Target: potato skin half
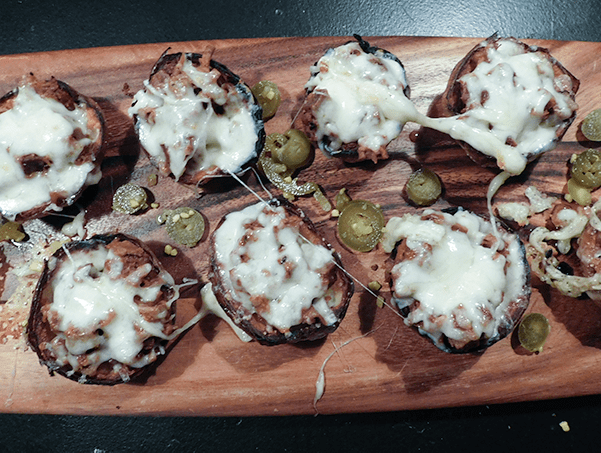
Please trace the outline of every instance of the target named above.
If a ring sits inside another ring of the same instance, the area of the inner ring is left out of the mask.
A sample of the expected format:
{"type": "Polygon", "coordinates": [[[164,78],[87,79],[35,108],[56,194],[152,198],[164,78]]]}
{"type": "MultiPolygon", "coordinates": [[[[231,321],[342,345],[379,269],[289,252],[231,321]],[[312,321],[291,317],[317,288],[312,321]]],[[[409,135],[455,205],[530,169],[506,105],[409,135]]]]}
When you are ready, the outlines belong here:
{"type": "MultiPolygon", "coordinates": [[[[86,162],[95,162],[98,171],[105,151],[104,143],[105,137],[105,119],[99,104],[93,99],[78,92],[66,83],[53,77],[47,80],[40,80],[31,74],[25,78],[27,84],[31,86],[41,97],[58,101],[69,110],[73,110],[78,106],[85,106],[88,118],[88,127],[96,132],[96,140],[84,147],[74,163],[79,164],[86,162]]],[[[51,214],[47,209],[52,203],[60,208],[72,205],[81,195],[87,186],[85,184],[76,194],[64,194],[56,193],[51,195],[51,201],[34,207],[16,215],[15,221],[23,221],[38,218],[51,214]]],[[[15,89],[0,97],[0,114],[10,110],[14,104],[14,100],[18,94],[19,88],[15,89]]]]}
{"type": "MultiPolygon", "coordinates": [[[[52,291],[50,284],[59,267],[57,264],[52,271],[46,261],[35,291],[29,317],[26,333],[28,343],[38,356],[41,364],[47,366],[51,375],[55,373],[81,383],[90,384],[113,385],[138,379],[150,373],[156,365],[156,361],[140,368],[125,366],[126,373],[113,371],[113,366],[116,362],[112,359],[100,365],[95,374],[86,374],[84,379],[81,372],[72,370],[70,365],[59,366],[55,364],[56,358],[54,354],[43,346],[57,335],[48,322],[42,308],[52,303],[52,291]]],[[[57,250],[51,258],[61,262],[69,259],[68,254],[80,251],[93,251],[102,246],[107,246],[115,241],[123,241],[130,244],[130,249],[122,258],[127,266],[138,266],[149,262],[153,270],[144,278],[144,282],[151,284],[153,279],[163,271],[161,263],[147,246],[138,239],[121,233],[105,235],[98,235],[86,240],[67,243],[64,247],[57,250]]],[[[158,347],[165,348],[169,341],[155,337],[150,337],[144,341],[140,355],[145,355],[158,347]]],[[[169,299],[175,295],[175,288],[164,285],[162,289],[162,299],[169,299]]],[[[171,303],[168,330],[174,330],[175,324],[175,303],[171,303]]]]}
{"type": "MultiPolygon", "coordinates": [[[[215,69],[221,74],[217,81],[220,86],[227,85],[232,85],[240,95],[250,106],[250,112],[254,123],[257,136],[255,147],[255,156],[243,164],[244,169],[256,162],[265,142],[265,134],[262,116],[262,109],[253,94],[249,86],[244,83],[239,76],[230,70],[227,66],[199,53],[170,53],[166,51],[157,61],[153,67],[149,77],[149,83],[157,86],[169,80],[177,71],[179,63],[183,56],[196,67],[204,68],[208,71],[215,69]]],[[[199,186],[208,184],[218,176],[230,175],[219,168],[213,167],[190,173],[185,172],[178,180],[182,184],[199,186]]],[[[134,127],[138,129],[138,114],[133,114],[134,127]]],[[[169,171],[161,167],[160,171],[167,176],[169,171]]],[[[146,151],[143,145],[140,145],[142,150],[146,151]]]]}
{"type": "MultiPolygon", "coordinates": [[[[318,122],[315,112],[323,100],[323,95],[312,90],[306,92],[306,98],[295,122],[295,126],[303,131],[310,140],[315,148],[319,148],[329,157],[334,157],[339,158],[349,163],[355,163],[370,160],[375,163],[379,160],[385,160],[389,158],[386,148],[388,144],[376,151],[362,146],[356,141],[347,143],[343,143],[339,149],[334,149],[331,143],[331,137],[325,135],[320,141],[317,136],[318,122]]],[[[404,65],[398,57],[387,50],[371,45],[360,36],[356,34],[354,34],[355,41],[347,41],[344,45],[356,42],[364,53],[372,55],[376,58],[389,60],[395,62],[405,71],[404,65]]],[[[410,95],[410,88],[408,84],[403,90],[408,99],[410,95]]],[[[311,77],[315,77],[319,72],[311,73],[311,77]]]]}
{"type": "MultiPolygon", "coordinates": [[[[219,263],[216,259],[215,246],[215,232],[211,240],[211,272],[209,276],[217,300],[227,315],[232,319],[235,324],[260,343],[266,345],[273,345],[318,340],[335,331],[345,315],[354,290],[353,281],[343,269],[339,255],[335,251],[333,254],[336,265],[329,276],[329,288],[333,289],[337,302],[332,309],[338,321],[331,325],[324,325],[317,318],[311,323],[304,322],[291,327],[289,332],[282,332],[273,326],[269,326],[265,319],[257,313],[251,313],[243,307],[241,302],[234,299],[227,289],[221,276],[222,270],[219,263]]],[[[276,207],[283,207],[286,211],[287,216],[294,216],[300,220],[300,233],[313,244],[320,245],[332,251],[332,246],[323,238],[319,234],[314,225],[299,208],[282,198],[271,199],[269,205],[276,207]]],[[[220,222],[217,229],[225,222],[225,216],[220,222]]]]}
{"type": "MultiPolygon", "coordinates": [[[[457,64],[452,71],[446,88],[441,97],[446,101],[446,108],[451,115],[460,115],[466,112],[467,108],[463,99],[464,89],[459,79],[475,70],[479,63],[487,60],[487,53],[490,48],[496,48],[501,41],[510,41],[521,47],[525,53],[532,52],[542,53],[552,64],[555,77],[565,77],[569,82],[569,86],[565,90],[573,102],[581,82],[556,59],[551,55],[548,49],[536,46],[530,46],[512,37],[502,38],[495,34],[478,44],[461,60],[457,64]]],[[[459,143],[473,161],[484,167],[497,168],[496,159],[481,152],[461,140],[459,143]]],[[[576,109],[571,116],[563,121],[557,130],[553,144],[559,143],[576,117],[576,109]]],[[[534,161],[544,150],[534,150],[526,156],[528,162],[534,161]]]]}
{"type": "MultiPolygon", "coordinates": [[[[499,323],[495,332],[490,337],[483,335],[477,340],[461,343],[452,340],[442,333],[439,343],[434,343],[438,348],[446,352],[457,354],[482,351],[510,334],[516,326],[529,305],[531,292],[531,275],[525,247],[518,235],[514,238],[518,241],[519,251],[519,259],[524,268],[521,280],[521,289],[517,297],[509,302],[503,314],[504,322],[499,323]]],[[[397,244],[391,255],[392,260],[388,264],[388,273],[390,274],[394,266],[404,260],[403,245],[403,240],[397,244]]],[[[401,316],[406,319],[410,312],[419,307],[419,300],[417,303],[398,310],[401,316]]],[[[502,234],[511,233],[510,229],[502,223],[497,221],[497,226],[502,234]]],[[[389,283],[393,302],[395,298],[394,292],[395,282],[391,274],[389,283]]],[[[447,208],[440,212],[454,215],[461,208],[447,208]]],[[[485,217],[475,214],[484,222],[489,222],[485,217]]],[[[420,325],[416,324],[411,327],[419,329],[420,325]]]]}

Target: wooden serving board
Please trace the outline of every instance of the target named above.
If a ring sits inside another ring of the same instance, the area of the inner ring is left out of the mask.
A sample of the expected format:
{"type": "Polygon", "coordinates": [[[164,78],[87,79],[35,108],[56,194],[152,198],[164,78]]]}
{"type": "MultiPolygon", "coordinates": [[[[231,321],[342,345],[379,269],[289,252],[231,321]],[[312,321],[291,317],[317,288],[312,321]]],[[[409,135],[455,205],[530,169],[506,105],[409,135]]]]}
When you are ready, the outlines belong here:
{"type": "MultiPolygon", "coordinates": [[[[456,355],[442,352],[406,325],[390,307],[377,308],[373,297],[358,284],[346,317],[334,335],[313,344],[269,346],[241,342],[225,323],[213,317],[206,318],[178,339],[156,370],[145,382],[108,387],[77,384],[60,376],[52,377],[18,335],[27,316],[28,291],[6,303],[17,280],[2,272],[6,288],[0,312],[0,411],[18,413],[197,415],[314,414],[315,385],[321,365],[334,352],[325,369],[325,393],[316,406],[320,413],[383,411],[523,401],[600,393],[601,385],[601,309],[588,300],[572,300],[534,279],[530,310],[548,316],[553,329],[542,354],[525,354],[512,335],[480,353],[456,355]]],[[[202,196],[164,177],[150,190],[160,207],[132,217],[110,211],[113,190],[130,179],[144,186],[153,169],[140,152],[127,111],[132,93],[141,88],[157,58],[169,47],[174,51],[213,52],[213,58],[229,67],[250,85],[266,78],[278,83],[284,99],[277,116],[266,123],[266,133],[286,131],[301,104],[310,67],[328,47],[340,45],[351,38],[329,37],[203,41],[75,50],[0,57],[0,94],[11,90],[23,75],[32,72],[40,78],[57,77],[98,101],[106,117],[107,149],[100,186],[88,190],[78,206],[85,209],[88,235],[121,230],[146,240],[178,282],[191,277],[201,283],[186,290],[178,304],[178,324],[183,324],[200,308],[199,287],[207,282],[208,240],[191,249],[180,248],[177,257],[164,256],[163,248],[170,240],[155,218],[164,209],[187,205],[203,211],[212,231],[223,214],[256,202],[256,198],[235,181],[224,180],[202,196]]],[[[389,161],[348,165],[317,153],[313,165],[301,173],[300,180],[318,181],[331,201],[343,186],[353,198],[365,198],[382,205],[386,218],[416,211],[405,199],[402,191],[409,173],[426,164],[441,176],[446,192],[435,208],[461,205],[478,213],[486,213],[485,191],[495,172],[476,166],[450,138],[408,125],[391,147],[389,161]]],[[[525,201],[524,190],[530,184],[553,196],[562,196],[566,182],[568,156],[592,145],[581,141],[578,125],[587,113],[598,107],[601,74],[592,56],[601,54],[601,43],[526,41],[546,48],[581,80],[578,117],[557,149],[532,162],[522,176],[510,179],[495,198],[495,202],[525,201]]],[[[444,89],[452,68],[480,39],[376,37],[367,40],[396,54],[404,63],[411,88],[411,97],[420,112],[427,113],[444,89]]],[[[349,272],[363,285],[373,280],[385,282],[386,254],[381,250],[356,254],[343,248],[335,236],[336,221],[310,197],[296,201],[338,251],[349,272]]],[[[65,218],[55,217],[25,223],[31,241],[18,247],[4,242],[2,247],[9,262],[29,260],[38,241],[55,239],[65,218]]],[[[250,172],[243,177],[245,183],[266,197],[255,175],[250,172]]],[[[389,301],[387,284],[380,293],[389,301]]],[[[273,195],[279,191],[267,184],[273,195]]]]}

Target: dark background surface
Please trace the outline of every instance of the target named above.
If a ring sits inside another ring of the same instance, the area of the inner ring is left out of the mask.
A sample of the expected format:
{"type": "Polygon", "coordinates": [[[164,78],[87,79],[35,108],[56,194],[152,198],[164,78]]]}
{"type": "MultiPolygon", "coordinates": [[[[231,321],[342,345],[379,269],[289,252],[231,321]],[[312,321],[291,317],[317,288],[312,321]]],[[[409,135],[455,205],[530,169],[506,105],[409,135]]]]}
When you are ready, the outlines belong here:
{"type": "MultiPolygon", "coordinates": [[[[374,0],[302,1],[265,0],[256,4],[250,1],[104,1],[92,2],[25,0],[4,0],[0,8],[0,54],[14,54],[39,51],[171,41],[288,36],[406,35],[419,36],[484,37],[495,33],[522,38],[592,41],[601,41],[601,2],[597,0],[566,1],[562,0],[494,1],[427,0],[378,2],[374,0]]],[[[70,452],[193,452],[268,451],[272,452],[319,451],[440,451],[445,448],[464,451],[600,451],[601,396],[588,397],[512,404],[387,413],[320,416],[230,418],[180,417],[165,418],[145,417],[88,417],[0,414],[0,452],[25,451],[70,452]],[[567,420],[571,429],[565,433],[558,424],[567,420]]]]}

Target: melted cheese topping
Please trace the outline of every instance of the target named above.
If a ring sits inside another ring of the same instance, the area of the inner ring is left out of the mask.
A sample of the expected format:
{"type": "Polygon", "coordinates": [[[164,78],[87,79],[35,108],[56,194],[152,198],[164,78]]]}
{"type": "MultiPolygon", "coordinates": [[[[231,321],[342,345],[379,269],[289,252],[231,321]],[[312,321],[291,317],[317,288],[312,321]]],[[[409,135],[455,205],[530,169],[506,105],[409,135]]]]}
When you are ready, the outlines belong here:
{"type": "Polygon", "coordinates": [[[69,259],[60,263],[52,282],[53,300],[48,309],[48,319],[57,335],[47,347],[57,356],[57,366],[70,364],[74,372],[81,369],[80,357],[84,354],[87,360],[86,369],[90,370],[110,360],[135,368],[142,367],[153,361],[161,351],[139,356],[145,340],[151,337],[169,339],[164,330],[172,319],[168,308],[175,299],[169,301],[157,312],[152,314],[154,321],[149,321],[140,311],[140,305],[154,302],[160,296],[163,285],[174,286],[174,281],[168,273],[163,272],[155,285],[140,286],[140,282],[152,269],[152,265],[147,263],[132,271],[127,276],[122,275],[123,262],[112,250],[101,247],[96,250],[67,252],[69,259]]]}
{"type": "Polygon", "coordinates": [[[303,312],[313,307],[323,320],[324,324],[331,325],[337,322],[337,318],[329,306],[325,296],[329,285],[321,272],[333,264],[332,252],[323,246],[310,243],[301,236],[297,227],[285,225],[286,211],[281,207],[272,207],[259,202],[242,210],[228,214],[224,222],[215,233],[215,256],[220,265],[225,288],[250,313],[258,313],[272,326],[284,331],[303,322],[303,312]]]}
{"type": "Polygon", "coordinates": [[[450,134],[469,143],[473,140],[476,144],[475,148],[488,155],[497,159],[499,166],[514,174],[521,173],[526,164],[527,155],[544,151],[551,148],[556,137],[556,132],[564,120],[571,117],[573,104],[568,94],[557,91],[552,62],[541,52],[525,52],[518,43],[502,39],[497,47],[490,47],[487,52],[488,61],[483,61],[470,73],[462,77],[459,81],[465,84],[470,97],[466,102],[468,111],[459,118],[470,128],[471,132],[462,132],[464,126],[454,125],[449,128],[450,134]],[[550,101],[554,101],[555,105],[552,115],[545,118],[545,108],[550,101]],[[517,146],[501,146],[511,141],[517,142],[517,146]],[[485,135],[484,143],[477,137],[481,134],[485,135]]]}
{"type": "Polygon", "coordinates": [[[129,111],[129,116],[137,115],[136,127],[141,144],[155,162],[161,168],[166,167],[166,173],[172,173],[177,181],[185,172],[191,174],[216,167],[226,172],[238,172],[241,166],[256,156],[256,143],[258,139],[256,121],[251,112],[248,99],[231,84],[217,85],[220,74],[215,68],[208,73],[198,69],[183,55],[184,62],[181,66],[182,74],[177,78],[168,79],[161,87],[152,86],[148,80],[144,82],[144,88],[135,95],[133,104],[129,111]],[[154,113],[148,115],[148,110],[154,113]]]}
{"type": "MultiPolygon", "coordinates": [[[[14,106],[0,115],[0,211],[5,218],[14,219],[18,214],[51,202],[51,194],[58,193],[71,197],[78,193],[82,187],[97,183],[101,176],[95,162],[86,162],[80,165],[74,163],[84,148],[97,139],[97,131],[89,130],[86,107],[77,107],[71,111],[58,101],[40,96],[28,84],[20,87],[14,101],[14,106]],[[32,153],[51,162],[46,172],[34,172],[28,177],[17,160],[32,153]]],[[[50,205],[46,210],[61,210],[56,205],[50,205]]]]}
{"type": "MultiPolygon", "coordinates": [[[[441,341],[442,335],[461,342],[478,340],[483,336],[488,339],[495,335],[499,326],[511,321],[504,316],[508,305],[522,294],[527,270],[521,256],[519,241],[513,236],[505,235],[505,243],[493,248],[482,245],[485,238],[492,236],[492,226],[475,215],[460,209],[455,215],[443,214],[445,222],[441,223],[423,219],[421,215],[406,215],[402,218],[394,217],[387,224],[383,244],[386,251],[391,252],[398,241],[404,239],[414,258],[401,261],[392,268],[394,300],[401,309],[411,306],[414,301],[419,301],[418,307],[410,310],[405,320],[406,325],[419,325],[420,332],[431,337],[437,346],[443,348],[441,341]],[[496,249],[504,250],[505,254],[497,254],[496,249]]],[[[427,209],[424,216],[435,212],[427,209]]]]}
{"type": "Polygon", "coordinates": [[[327,136],[330,141],[329,146],[333,149],[338,149],[345,143],[357,142],[361,146],[377,151],[399,135],[403,124],[386,116],[383,104],[388,91],[402,93],[407,86],[405,71],[399,63],[389,58],[379,57],[370,53],[363,52],[358,43],[354,42],[327,51],[311,70],[314,75],[305,86],[308,90],[326,95],[314,112],[318,127],[316,134],[319,143],[327,136]]]}

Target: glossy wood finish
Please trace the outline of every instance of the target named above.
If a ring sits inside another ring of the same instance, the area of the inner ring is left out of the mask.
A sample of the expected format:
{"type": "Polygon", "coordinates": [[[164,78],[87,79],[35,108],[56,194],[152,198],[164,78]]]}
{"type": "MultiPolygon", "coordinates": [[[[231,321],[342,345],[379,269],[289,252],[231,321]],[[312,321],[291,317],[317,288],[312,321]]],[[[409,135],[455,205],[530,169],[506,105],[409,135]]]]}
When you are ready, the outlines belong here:
{"type": "MultiPolygon", "coordinates": [[[[0,349],[0,401],[4,412],[85,414],[257,415],[314,413],[315,385],[321,365],[334,352],[325,368],[326,384],[324,398],[316,404],[320,413],[363,412],[440,407],[531,400],[600,393],[598,376],[601,371],[601,310],[589,301],[567,299],[534,279],[530,310],[546,314],[553,328],[542,355],[524,355],[511,336],[480,354],[451,355],[440,351],[410,328],[388,307],[377,309],[374,298],[359,286],[374,280],[385,282],[386,255],[381,249],[363,255],[345,250],[335,238],[335,221],[310,197],[297,202],[342,256],[343,263],[358,282],[350,308],[338,331],[316,344],[273,346],[242,343],[223,321],[210,317],[191,329],[174,344],[154,374],[143,383],[105,387],[80,385],[58,376],[50,377],[33,352],[16,339],[6,338],[9,328],[25,320],[27,311],[0,311],[0,334],[5,340],[0,349]]],[[[344,37],[228,40],[144,45],[64,51],[0,57],[0,93],[12,89],[22,75],[31,72],[41,78],[55,76],[97,100],[106,116],[108,147],[99,188],[88,190],[79,205],[87,209],[88,234],[119,230],[145,239],[178,282],[189,277],[207,283],[207,241],[172,258],[161,254],[168,237],[154,219],[162,209],[188,205],[203,211],[212,230],[224,213],[256,202],[256,198],[236,181],[220,180],[202,196],[165,178],[150,190],[161,208],[136,216],[116,215],[110,208],[113,190],[130,179],[144,186],[153,169],[140,152],[127,111],[133,93],[141,87],[157,58],[166,49],[213,53],[213,58],[229,67],[251,85],[264,78],[277,82],[285,99],[276,117],[265,124],[267,133],[287,130],[301,103],[310,67],[328,47],[346,42],[344,37]]],[[[438,173],[445,187],[444,197],[434,207],[461,206],[482,213],[486,211],[485,190],[495,172],[475,165],[451,139],[409,124],[390,148],[391,159],[382,163],[349,165],[317,154],[313,166],[301,173],[300,179],[317,181],[331,200],[343,186],[353,198],[364,198],[382,204],[386,218],[415,210],[404,199],[403,186],[410,171],[425,164],[438,173]]],[[[601,53],[600,43],[528,41],[545,47],[582,81],[578,95],[579,115],[558,148],[531,164],[523,175],[509,180],[494,201],[524,200],[523,191],[530,183],[552,195],[562,194],[566,182],[567,158],[591,145],[580,141],[578,125],[587,113],[598,107],[594,94],[601,84],[601,76],[589,56],[601,53]]],[[[435,108],[453,67],[480,39],[376,37],[365,39],[398,55],[407,70],[412,100],[423,113],[435,108]]],[[[25,224],[34,241],[53,236],[65,219],[54,217],[25,224]]],[[[178,321],[183,324],[200,306],[199,285],[187,289],[178,305],[178,321]]],[[[17,263],[28,256],[27,246],[20,250],[3,243],[9,261],[17,263]]],[[[241,179],[258,193],[267,196],[251,172],[241,179]]],[[[381,293],[389,299],[386,284],[381,293]]]]}

